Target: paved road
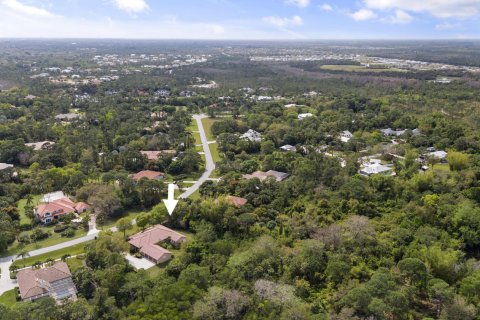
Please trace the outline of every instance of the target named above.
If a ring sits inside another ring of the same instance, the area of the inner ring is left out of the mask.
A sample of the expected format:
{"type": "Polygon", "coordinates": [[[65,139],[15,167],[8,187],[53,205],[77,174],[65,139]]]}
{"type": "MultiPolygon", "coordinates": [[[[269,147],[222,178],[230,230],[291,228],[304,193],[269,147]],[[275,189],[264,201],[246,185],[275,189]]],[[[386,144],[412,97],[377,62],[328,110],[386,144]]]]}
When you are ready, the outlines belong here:
{"type": "Polygon", "coordinates": [[[205,115],[195,115],[192,117],[196,120],[199,131],[204,153],[206,160],[205,171],[197,182],[187,189],[184,193],[179,196],[180,199],[186,199],[198,190],[202,184],[210,178],[210,176],[215,169],[215,164],[209,147],[209,143],[203,126],[202,119],[209,117],[205,115]]]}
{"type": "MultiPolygon", "coordinates": [[[[31,251],[27,255],[27,257],[32,257],[55,251],[66,248],[93,240],[97,237],[100,231],[96,229],[96,224],[95,217],[93,214],[91,220],[89,224],[89,231],[87,235],[76,239],[48,247],[43,248],[31,251]]],[[[8,257],[0,258],[0,268],[1,272],[0,281],[0,295],[7,291],[14,289],[17,285],[15,280],[10,279],[10,274],[9,269],[13,262],[13,260],[17,258],[16,256],[10,256],[8,257]]]]}
{"type": "MultiPolygon", "coordinates": [[[[210,176],[215,169],[215,164],[209,148],[209,143],[201,120],[208,117],[205,115],[194,115],[193,117],[196,121],[198,126],[204,152],[205,153],[206,161],[205,171],[197,182],[185,191],[179,198],[183,199],[187,198],[197,191],[204,182],[210,179],[210,176]]],[[[86,236],[52,246],[31,251],[27,255],[31,257],[40,255],[69,247],[95,239],[101,231],[96,228],[96,222],[95,215],[92,215],[89,224],[89,231],[86,236]]],[[[0,281],[0,295],[7,291],[14,289],[16,286],[16,280],[10,280],[9,269],[16,256],[10,256],[8,257],[0,258],[0,268],[1,272],[0,281]]],[[[118,228],[114,227],[110,231],[116,232],[118,228]]]]}

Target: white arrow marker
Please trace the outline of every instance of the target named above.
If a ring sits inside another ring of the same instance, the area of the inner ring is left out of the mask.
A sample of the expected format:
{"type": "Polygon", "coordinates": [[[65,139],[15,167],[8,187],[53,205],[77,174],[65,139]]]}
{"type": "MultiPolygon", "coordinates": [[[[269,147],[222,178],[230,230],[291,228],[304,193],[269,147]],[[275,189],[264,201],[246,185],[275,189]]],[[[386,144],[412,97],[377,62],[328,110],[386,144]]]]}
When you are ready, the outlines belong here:
{"type": "Polygon", "coordinates": [[[168,187],[168,199],[163,201],[170,215],[172,215],[173,212],[175,208],[178,203],[178,200],[175,200],[174,197],[174,191],[175,187],[174,184],[169,184],[168,187]]]}

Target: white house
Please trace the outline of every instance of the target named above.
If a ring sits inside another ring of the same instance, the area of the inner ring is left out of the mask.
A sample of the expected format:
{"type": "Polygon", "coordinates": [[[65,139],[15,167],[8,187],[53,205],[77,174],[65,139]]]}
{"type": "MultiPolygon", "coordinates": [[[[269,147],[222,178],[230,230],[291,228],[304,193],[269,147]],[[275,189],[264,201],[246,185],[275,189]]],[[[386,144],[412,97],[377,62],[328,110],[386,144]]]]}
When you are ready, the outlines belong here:
{"type": "Polygon", "coordinates": [[[252,129],[249,129],[247,132],[240,136],[240,139],[243,139],[248,140],[252,142],[261,142],[262,140],[261,134],[258,132],[252,129]]]}
{"type": "Polygon", "coordinates": [[[289,144],[282,146],[279,148],[283,151],[288,152],[296,152],[296,147],[291,145],[287,145],[289,144]]]}
{"type": "Polygon", "coordinates": [[[311,113],[301,113],[303,114],[299,114],[298,117],[299,120],[302,120],[309,117],[313,117],[313,114],[311,113]]]}
{"type": "Polygon", "coordinates": [[[350,131],[346,130],[340,133],[340,140],[345,143],[349,142],[353,136],[353,135],[350,131]]]}

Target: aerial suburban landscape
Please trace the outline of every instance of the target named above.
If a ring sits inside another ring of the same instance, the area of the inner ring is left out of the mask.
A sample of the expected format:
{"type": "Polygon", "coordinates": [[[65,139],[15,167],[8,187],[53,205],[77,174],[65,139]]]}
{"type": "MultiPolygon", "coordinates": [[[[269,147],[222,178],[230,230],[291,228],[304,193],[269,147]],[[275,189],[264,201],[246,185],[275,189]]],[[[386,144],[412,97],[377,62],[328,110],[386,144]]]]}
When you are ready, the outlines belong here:
{"type": "Polygon", "coordinates": [[[480,320],[480,43],[477,39],[479,1],[343,1],[328,3],[305,0],[266,1],[254,10],[252,1],[207,1],[197,12],[214,21],[222,13],[225,19],[211,24],[189,15],[191,9],[165,0],[164,8],[145,0],[91,2],[30,1],[0,0],[0,125],[0,320],[192,319],[373,320],[480,320]],[[338,29],[337,34],[319,33],[324,22],[315,22],[316,14],[338,29]],[[9,26],[17,19],[24,22],[14,30],[9,26]],[[268,15],[273,6],[274,1],[279,12],[268,15]]]}

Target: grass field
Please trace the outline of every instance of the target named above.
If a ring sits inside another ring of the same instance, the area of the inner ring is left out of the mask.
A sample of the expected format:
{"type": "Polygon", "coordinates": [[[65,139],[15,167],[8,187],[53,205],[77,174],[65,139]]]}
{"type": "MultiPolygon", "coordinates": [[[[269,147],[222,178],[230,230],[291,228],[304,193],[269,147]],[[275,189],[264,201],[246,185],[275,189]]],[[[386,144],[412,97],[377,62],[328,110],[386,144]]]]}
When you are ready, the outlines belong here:
{"type": "Polygon", "coordinates": [[[4,294],[0,296],[0,304],[10,307],[14,305],[17,302],[15,296],[15,290],[17,289],[13,289],[4,293],[4,294]]]}
{"type": "Polygon", "coordinates": [[[32,257],[26,257],[25,259],[21,259],[14,261],[13,265],[23,268],[24,267],[28,267],[32,265],[38,261],[44,262],[50,259],[56,260],[67,254],[73,255],[78,255],[84,253],[84,249],[86,245],[91,242],[87,242],[80,244],[66,248],[41,255],[36,256],[32,257]]]}
{"type": "Polygon", "coordinates": [[[211,118],[203,118],[202,121],[208,141],[211,141],[215,140],[215,137],[212,132],[211,128],[214,122],[215,123],[219,119],[211,118]]]}
{"type": "Polygon", "coordinates": [[[214,144],[209,144],[209,147],[212,154],[213,161],[216,163],[221,161],[220,153],[219,155],[218,143],[212,143],[214,144]]]}
{"type": "MultiPolygon", "coordinates": [[[[20,224],[27,224],[31,223],[31,219],[27,216],[25,211],[25,207],[27,200],[25,199],[20,199],[22,200],[18,201],[17,206],[19,212],[20,218],[20,224]]],[[[36,205],[38,204],[40,199],[43,196],[39,195],[35,195],[37,196],[33,196],[32,201],[32,205],[36,205]]]]}
{"type": "Polygon", "coordinates": [[[200,135],[198,131],[199,131],[196,120],[194,119],[192,119],[192,121],[190,125],[187,129],[188,131],[192,132],[193,136],[195,140],[195,143],[196,145],[201,144],[201,140],[200,135]]]}
{"type": "MultiPolygon", "coordinates": [[[[51,236],[44,240],[24,245],[16,241],[8,248],[6,255],[12,255],[17,254],[22,251],[30,251],[58,244],[79,238],[84,236],[88,233],[83,228],[77,229],[75,236],[70,238],[62,237],[60,233],[53,232],[55,226],[41,226],[41,228],[50,232],[51,232],[51,236]]],[[[33,231],[32,230],[24,232],[29,234],[33,231]]]]}
{"type": "Polygon", "coordinates": [[[404,70],[393,68],[387,68],[389,67],[381,68],[367,68],[363,66],[359,65],[324,65],[319,68],[325,70],[339,71],[354,72],[379,72],[377,73],[386,72],[405,72],[404,70]]]}

